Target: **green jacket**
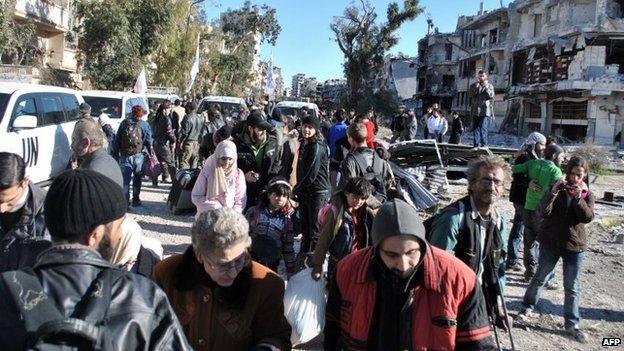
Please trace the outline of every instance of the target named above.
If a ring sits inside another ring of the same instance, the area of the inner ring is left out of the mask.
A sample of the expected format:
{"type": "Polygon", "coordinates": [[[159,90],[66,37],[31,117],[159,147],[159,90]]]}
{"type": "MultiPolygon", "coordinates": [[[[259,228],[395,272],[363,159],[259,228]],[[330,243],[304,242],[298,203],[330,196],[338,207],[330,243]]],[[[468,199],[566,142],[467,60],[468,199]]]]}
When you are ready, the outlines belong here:
{"type": "Polygon", "coordinates": [[[539,192],[533,191],[530,187],[527,191],[525,204],[524,208],[528,210],[536,211],[540,202],[553,183],[563,178],[563,174],[560,168],[551,161],[547,160],[530,160],[520,164],[514,165],[512,168],[513,173],[522,173],[528,176],[530,180],[538,183],[541,189],[539,192]]]}

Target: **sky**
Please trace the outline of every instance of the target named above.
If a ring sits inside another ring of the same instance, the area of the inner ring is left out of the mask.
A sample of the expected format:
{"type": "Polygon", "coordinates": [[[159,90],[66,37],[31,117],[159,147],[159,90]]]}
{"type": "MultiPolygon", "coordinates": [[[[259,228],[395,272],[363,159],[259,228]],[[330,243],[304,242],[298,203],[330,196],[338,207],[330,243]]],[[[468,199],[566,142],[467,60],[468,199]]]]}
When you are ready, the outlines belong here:
{"type": "MultiPolygon", "coordinates": [[[[342,65],[344,58],[337,44],[332,38],[333,33],[329,26],[333,17],[342,15],[346,7],[354,2],[350,0],[270,0],[260,1],[252,0],[253,4],[267,4],[276,9],[277,18],[282,30],[275,46],[264,43],[261,48],[261,60],[268,60],[272,54],[274,66],[281,67],[284,83],[289,87],[294,74],[303,73],[308,77],[316,77],[319,82],[344,76],[342,65]]],[[[455,30],[458,15],[475,15],[479,9],[480,0],[420,0],[420,6],[424,8],[424,12],[413,21],[404,23],[397,33],[400,39],[397,45],[392,48],[389,53],[394,54],[401,52],[409,56],[417,56],[417,41],[425,35],[427,29],[426,18],[431,15],[434,25],[442,32],[451,32],[455,30]]],[[[205,10],[209,19],[218,18],[219,14],[229,8],[239,8],[245,0],[209,0],[204,3],[205,10]]],[[[378,21],[383,21],[390,0],[370,0],[378,15],[378,21]]],[[[500,7],[501,0],[483,0],[485,10],[492,10],[500,7]]],[[[506,7],[511,0],[502,0],[506,7]]],[[[403,0],[398,0],[399,5],[402,9],[403,0]]]]}

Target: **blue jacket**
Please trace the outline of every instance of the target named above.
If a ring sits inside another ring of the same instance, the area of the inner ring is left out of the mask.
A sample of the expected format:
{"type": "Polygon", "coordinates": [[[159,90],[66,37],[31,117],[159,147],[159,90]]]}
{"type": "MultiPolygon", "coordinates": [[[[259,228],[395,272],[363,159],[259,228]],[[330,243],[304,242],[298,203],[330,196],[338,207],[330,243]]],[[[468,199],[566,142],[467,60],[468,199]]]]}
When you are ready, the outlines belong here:
{"type": "Polygon", "coordinates": [[[330,128],[328,134],[328,143],[330,150],[330,158],[333,159],[336,152],[336,142],[342,138],[346,137],[347,133],[347,125],[343,122],[335,122],[330,128]]]}

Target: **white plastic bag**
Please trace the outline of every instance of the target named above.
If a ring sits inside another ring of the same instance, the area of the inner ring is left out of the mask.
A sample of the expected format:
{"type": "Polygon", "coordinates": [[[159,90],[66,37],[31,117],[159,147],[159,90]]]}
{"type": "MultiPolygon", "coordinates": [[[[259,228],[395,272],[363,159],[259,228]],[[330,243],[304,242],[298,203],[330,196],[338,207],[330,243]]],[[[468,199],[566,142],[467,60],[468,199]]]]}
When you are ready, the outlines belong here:
{"type": "Polygon", "coordinates": [[[312,268],[306,268],[291,277],[287,284],[284,297],[285,315],[292,328],[291,343],[296,345],[308,342],[317,336],[323,331],[325,319],[325,307],[326,303],[325,290],[325,283],[323,278],[317,281],[313,280],[311,276],[312,268]]]}

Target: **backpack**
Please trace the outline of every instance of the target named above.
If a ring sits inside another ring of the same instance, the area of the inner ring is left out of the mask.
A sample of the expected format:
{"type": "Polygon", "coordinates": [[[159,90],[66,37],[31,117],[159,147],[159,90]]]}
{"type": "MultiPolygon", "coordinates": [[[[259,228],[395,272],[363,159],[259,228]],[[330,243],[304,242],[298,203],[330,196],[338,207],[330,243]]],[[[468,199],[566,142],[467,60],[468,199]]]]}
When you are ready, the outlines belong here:
{"type": "Polygon", "coordinates": [[[23,320],[26,331],[26,341],[24,346],[26,350],[52,351],[97,350],[105,351],[114,349],[112,341],[113,337],[106,328],[106,317],[111,300],[111,293],[113,278],[119,278],[124,273],[112,268],[106,268],[100,272],[87,290],[70,317],[65,317],[59,310],[52,299],[45,292],[36,274],[33,269],[14,271],[2,273],[0,278],[9,289],[10,295],[4,298],[12,298],[23,320]]]}
{"type": "Polygon", "coordinates": [[[346,157],[352,157],[355,161],[360,173],[362,177],[369,181],[373,185],[374,189],[372,195],[376,197],[381,203],[385,202],[387,195],[382,172],[383,172],[383,161],[377,152],[373,152],[373,158],[372,163],[369,167],[363,153],[351,153],[346,157]]]}
{"type": "Polygon", "coordinates": [[[141,129],[140,122],[135,123],[128,123],[122,133],[120,143],[120,150],[122,154],[127,155],[134,155],[139,153],[142,151],[143,145],[142,131],[141,129]]]}

